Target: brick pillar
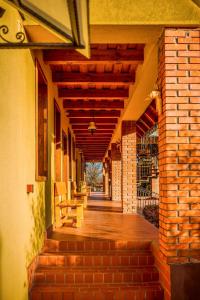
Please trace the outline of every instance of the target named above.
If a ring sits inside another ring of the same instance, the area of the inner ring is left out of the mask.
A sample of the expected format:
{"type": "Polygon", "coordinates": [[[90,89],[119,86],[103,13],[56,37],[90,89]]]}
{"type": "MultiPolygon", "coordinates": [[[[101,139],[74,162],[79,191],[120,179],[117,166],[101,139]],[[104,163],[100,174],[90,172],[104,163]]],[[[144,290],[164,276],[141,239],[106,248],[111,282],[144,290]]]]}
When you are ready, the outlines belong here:
{"type": "Polygon", "coordinates": [[[103,191],[105,194],[105,171],[103,167],[103,191]]]}
{"type": "Polygon", "coordinates": [[[112,176],[111,180],[112,194],[112,200],[115,201],[121,201],[121,154],[120,150],[114,142],[112,145],[111,143],[111,158],[112,176]]]}
{"type": "Polygon", "coordinates": [[[112,194],[111,181],[112,175],[111,160],[111,150],[108,150],[108,162],[107,160],[108,164],[108,195],[111,199],[112,198],[112,194]]]}
{"type": "Polygon", "coordinates": [[[108,165],[107,160],[106,160],[103,166],[104,180],[104,191],[105,195],[109,195],[109,183],[108,178],[109,180],[108,175],[108,165]]]}
{"type": "Polygon", "coordinates": [[[135,213],[137,210],[137,198],[136,175],[136,126],[135,121],[123,121],[122,124],[122,138],[121,142],[122,150],[122,160],[121,158],[122,166],[122,195],[123,209],[123,213],[135,213]]]}
{"type": "Polygon", "coordinates": [[[160,88],[162,92],[163,108],[163,112],[159,119],[159,153],[160,187],[160,227],[159,232],[160,249],[164,260],[169,263],[178,262],[189,262],[196,256],[200,256],[200,148],[200,42],[200,31],[189,29],[166,29],[162,38],[159,56],[159,68],[160,88]]]}

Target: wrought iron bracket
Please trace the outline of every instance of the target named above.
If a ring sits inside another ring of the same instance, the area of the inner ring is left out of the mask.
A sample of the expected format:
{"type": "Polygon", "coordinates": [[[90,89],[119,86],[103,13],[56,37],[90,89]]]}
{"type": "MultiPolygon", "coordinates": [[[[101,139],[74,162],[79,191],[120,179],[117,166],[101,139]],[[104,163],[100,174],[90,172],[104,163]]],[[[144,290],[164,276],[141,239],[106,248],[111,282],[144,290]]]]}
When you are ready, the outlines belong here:
{"type": "Polygon", "coordinates": [[[24,42],[26,37],[24,32],[20,31],[16,33],[15,38],[16,36],[16,41],[11,41],[6,38],[6,37],[9,32],[9,28],[5,25],[1,25],[0,28],[0,38],[3,42],[2,44],[0,41],[0,49],[34,49],[71,49],[69,48],[74,49],[74,48],[79,49],[83,49],[86,47],[83,45],[77,45],[74,43],[48,43],[24,42]]]}
{"type": "Polygon", "coordinates": [[[16,35],[16,42],[9,41],[5,36],[9,33],[9,29],[8,26],[4,25],[3,25],[1,26],[0,27],[0,39],[4,40],[3,41],[12,45],[17,43],[18,44],[23,43],[25,39],[25,34],[21,31],[17,32],[16,35]]]}

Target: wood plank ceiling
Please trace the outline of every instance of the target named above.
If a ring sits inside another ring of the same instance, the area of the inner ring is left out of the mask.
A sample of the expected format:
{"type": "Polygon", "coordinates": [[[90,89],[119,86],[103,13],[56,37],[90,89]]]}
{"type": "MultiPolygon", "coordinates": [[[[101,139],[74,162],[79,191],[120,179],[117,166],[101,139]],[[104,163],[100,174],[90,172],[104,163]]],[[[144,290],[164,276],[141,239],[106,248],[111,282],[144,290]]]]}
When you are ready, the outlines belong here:
{"type": "Polygon", "coordinates": [[[144,56],[144,44],[91,44],[91,58],[87,59],[75,50],[45,50],[43,53],[44,61],[50,65],[52,72],[52,76],[53,82],[57,85],[59,97],[63,99],[63,107],[69,118],[74,133],[76,138],[76,146],[82,150],[86,161],[98,161],[102,160],[111,140],[114,131],[122,112],[125,107],[129,94],[129,86],[135,82],[135,72],[139,63],[143,62],[144,56]],[[94,119],[97,129],[93,136],[87,130],[89,123],[94,119]]]}

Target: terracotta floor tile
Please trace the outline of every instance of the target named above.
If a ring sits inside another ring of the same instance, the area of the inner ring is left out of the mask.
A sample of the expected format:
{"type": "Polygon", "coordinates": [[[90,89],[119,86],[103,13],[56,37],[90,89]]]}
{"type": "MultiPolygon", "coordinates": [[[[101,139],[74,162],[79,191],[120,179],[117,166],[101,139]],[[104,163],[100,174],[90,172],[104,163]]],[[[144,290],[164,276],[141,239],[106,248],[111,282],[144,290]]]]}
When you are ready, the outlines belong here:
{"type": "MultiPolygon", "coordinates": [[[[88,200],[88,209],[85,211],[84,216],[83,226],[80,228],[64,227],[58,228],[52,233],[51,238],[57,240],[79,240],[88,239],[85,244],[86,250],[92,247],[89,239],[94,238],[104,240],[106,239],[111,240],[116,240],[121,241],[121,246],[124,240],[128,241],[137,240],[141,240],[144,245],[145,240],[146,242],[158,239],[158,229],[156,228],[141,216],[137,214],[131,215],[127,215],[115,210],[121,208],[121,203],[116,202],[108,200],[105,200],[104,194],[100,194],[96,193],[98,194],[93,194],[92,199],[94,200],[88,200]],[[105,211],[105,207],[110,209],[110,211],[105,211]]],[[[132,243],[127,243],[127,248],[131,247],[132,243]]],[[[69,247],[73,249],[72,243],[69,247]]],[[[142,244],[139,241],[137,245],[142,244]]],[[[106,247],[105,243],[103,247],[107,248],[106,247]]],[[[109,246],[112,248],[112,245],[109,246]]]]}

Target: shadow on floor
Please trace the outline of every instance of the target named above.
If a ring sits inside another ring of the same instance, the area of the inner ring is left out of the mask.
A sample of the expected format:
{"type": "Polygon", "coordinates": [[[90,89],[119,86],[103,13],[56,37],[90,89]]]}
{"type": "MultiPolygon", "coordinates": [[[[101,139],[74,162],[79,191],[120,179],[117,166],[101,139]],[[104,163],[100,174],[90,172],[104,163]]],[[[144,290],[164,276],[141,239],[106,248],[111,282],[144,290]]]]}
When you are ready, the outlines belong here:
{"type": "Polygon", "coordinates": [[[101,195],[103,194],[97,194],[93,193],[93,195],[92,193],[90,197],[89,195],[89,200],[102,201],[102,200],[105,201],[110,201],[111,202],[112,201],[110,197],[104,196],[101,195]]]}
{"type": "Polygon", "coordinates": [[[112,207],[104,206],[100,205],[102,206],[92,205],[88,205],[87,208],[87,210],[92,211],[96,211],[111,212],[118,213],[122,213],[122,209],[119,207],[112,207]]]}

